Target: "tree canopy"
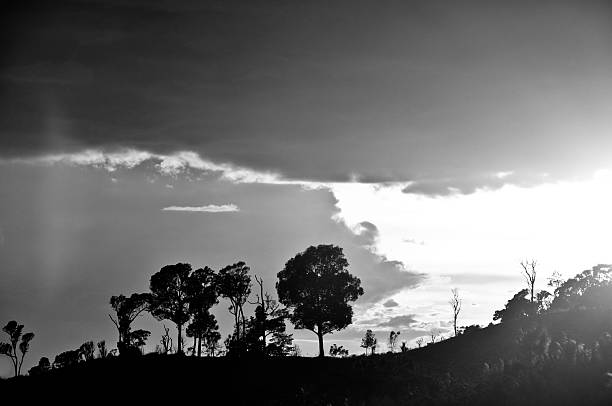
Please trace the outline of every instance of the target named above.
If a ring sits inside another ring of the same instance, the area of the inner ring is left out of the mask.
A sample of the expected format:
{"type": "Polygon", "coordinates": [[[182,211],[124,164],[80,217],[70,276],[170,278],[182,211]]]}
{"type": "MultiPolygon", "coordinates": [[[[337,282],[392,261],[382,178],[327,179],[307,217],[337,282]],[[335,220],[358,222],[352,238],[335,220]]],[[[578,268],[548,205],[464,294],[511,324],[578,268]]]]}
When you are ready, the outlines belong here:
{"type": "Polygon", "coordinates": [[[358,299],[363,293],[360,280],[349,273],[348,262],[344,256],[342,248],[332,245],[311,246],[288,261],[283,270],[278,273],[277,289],[280,302],[292,311],[290,318],[297,329],[307,329],[316,333],[319,339],[319,356],[324,356],[323,343],[323,336],[336,330],[340,330],[352,323],[352,308],[348,303],[358,299]]]}
{"type": "Polygon", "coordinates": [[[133,348],[142,345],[143,337],[146,338],[149,334],[143,334],[144,330],[137,330],[137,332],[132,332],[131,327],[132,322],[143,312],[149,309],[151,298],[151,294],[140,294],[136,293],[127,297],[123,295],[112,296],[109,303],[117,316],[108,315],[118,330],[119,337],[117,347],[120,354],[129,352],[133,348]]]}
{"type": "Polygon", "coordinates": [[[233,341],[240,341],[246,333],[246,320],[243,307],[246,303],[251,292],[251,278],[249,274],[250,269],[243,261],[225,267],[218,272],[217,279],[217,285],[219,294],[230,301],[229,311],[234,317],[234,332],[233,341]]]}
{"type": "Polygon", "coordinates": [[[179,263],[172,265],[167,265],[163,267],[150,278],[151,304],[151,312],[154,317],[159,320],[167,319],[175,323],[178,330],[177,353],[183,353],[182,342],[182,327],[190,318],[189,303],[190,276],[192,269],[191,265],[187,263],[179,263]]]}
{"type": "Polygon", "coordinates": [[[34,337],[34,333],[31,332],[23,334],[24,325],[18,324],[15,320],[11,320],[3,327],[3,331],[9,336],[9,343],[0,342],[0,354],[9,357],[13,365],[15,376],[20,375],[25,355],[28,351],[30,342],[34,337]],[[21,355],[20,357],[16,349],[19,349],[21,355]]]}

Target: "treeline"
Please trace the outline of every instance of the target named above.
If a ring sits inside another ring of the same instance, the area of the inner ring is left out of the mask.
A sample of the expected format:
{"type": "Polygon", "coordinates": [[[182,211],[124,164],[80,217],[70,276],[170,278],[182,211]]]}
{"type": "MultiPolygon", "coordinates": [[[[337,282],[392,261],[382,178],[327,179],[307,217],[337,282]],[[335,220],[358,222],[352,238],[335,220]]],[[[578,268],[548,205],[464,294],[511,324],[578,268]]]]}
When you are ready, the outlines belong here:
{"type": "MultiPolygon", "coordinates": [[[[349,265],[340,247],[332,245],[319,245],[310,247],[289,260],[278,274],[276,285],[278,300],[273,299],[265,288],[263,279],[251,273],[246,263],[237,262],[216,271],[207,266],[193,270],[192,264],[180,263],[165,266],[151,276],[148,292],[116,295],[109,298],[112,312],[108,315],[118,332],[117,348],[109,351],[104,340],[99,342],[88,341],[76,349],[63,352],[55,357],[53,363],[46,357],[41,358],[38,364],[30,370],[30,374],[39,374],[52,369],[63,368],[96,358],[105,358],[109,356],[133,357],[140,356],[152,332],[134,328],[134,323],[138,317],[147,312],[160,321],[171,321],[178,330],[174,340],[168,327],[164,326],[164,333],[155,351],[161,354],[190,354],[194,356],[275,357],[299,354],[299,347],[293,345],[293,336],[286,331],[286,322],[290,321],[299,329],[309,329],[317,335],[319,342],[319,355],[324,356],[323,337],[330,332],[342,329],[352,323],[352,308],[350,304],[364,293],[359,279],[349,273],[349,265]],[[230,303],[228,310],[234,321],[233,331],[225,339],[222,345],[217,321],[211,311],[221,297],[230,303]],[[247,303],[255,306],[253,315],[247,316],[244,311],[247,303]],[[192,346],[185,348],[183,333],[192,340],[192,346]]],[[[15,367],[15,376],[19,374],[34,333],[21,334],[24,326],[12,321],[3,329],[10,335],[10,343],[0,343],[0,353],[10,357],[15,367]]]]}

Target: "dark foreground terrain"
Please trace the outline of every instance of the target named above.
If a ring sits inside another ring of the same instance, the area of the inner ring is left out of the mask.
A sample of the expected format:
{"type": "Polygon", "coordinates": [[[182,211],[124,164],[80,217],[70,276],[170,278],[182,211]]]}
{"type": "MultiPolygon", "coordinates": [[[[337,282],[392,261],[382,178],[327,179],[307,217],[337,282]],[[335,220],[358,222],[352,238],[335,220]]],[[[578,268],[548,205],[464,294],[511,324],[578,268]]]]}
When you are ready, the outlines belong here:
{"type": "Polygon", "coordinates": [[[471,332],[424,348],[402,353],[324,359],[291,357],[262,359],[234,358],[197,358],[186,356],[152,354],[131,359],[112,357],[86,362],[40,375],[0,381],[0,390],[4,400],[14,398],[30,404],[33,399],[63,404],[98,402],[105,404],[125,404],[132,401],[141,404],[180,403],[242,405],[574,405],[612,405],[612,381],[607,373],[612,371],[612,336],[600,333],[612,326],[612,318],[609,312],[574,312],[543,317],[529,325],[525,323],[506,323],[471,332]]]}

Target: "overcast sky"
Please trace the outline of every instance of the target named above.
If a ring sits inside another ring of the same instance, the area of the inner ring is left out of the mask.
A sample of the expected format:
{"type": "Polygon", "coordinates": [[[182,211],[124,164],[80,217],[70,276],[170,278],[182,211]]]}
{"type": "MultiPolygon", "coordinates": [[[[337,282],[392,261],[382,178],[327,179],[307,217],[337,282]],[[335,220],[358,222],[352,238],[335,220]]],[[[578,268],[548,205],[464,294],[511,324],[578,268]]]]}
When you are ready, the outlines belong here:
{"type": "MultiPolygon", "coordinates": [[[[244,259],[273,292],[277,273],[288,259],[312,244],[331,243],[343,246],[353,273],[360,277],[366,293],[355,305],[355,325],[326,339],[357,351],[362,330],[373,327],[382,343],[390,328],[400,329],[406,341],[435,330],[448,334],[450,289],[458,286],[465,302],[460,324],[488,323],[493,313],[523,285],[518,262],[526,257],[540,260],[540,288],[555,269],[569,276],[598,263],[608,262],[612,168],[612,10],[605,1],[307,1],[104,1],[9,2],[0,14],[0,278],[0,324],[16,318],[36,333],[28,365],[90,340],[117,341],[108,315],[110,295],[147,291],[149,277],[167,263],[185,262],[216,268],[244,259]]],[[[315,353],[314,335],[305,330],[294,332],[306,354],[315,353]]],[[[148,346],[157,344],[162,324],[145,317],[136,324],[154,331],[148,346]]],[[[224,302],[216,310],[225,337],[231,327],[224,302]]],[[[0,373],[9,373],[7,360],[0,360],[0,373]]]]}

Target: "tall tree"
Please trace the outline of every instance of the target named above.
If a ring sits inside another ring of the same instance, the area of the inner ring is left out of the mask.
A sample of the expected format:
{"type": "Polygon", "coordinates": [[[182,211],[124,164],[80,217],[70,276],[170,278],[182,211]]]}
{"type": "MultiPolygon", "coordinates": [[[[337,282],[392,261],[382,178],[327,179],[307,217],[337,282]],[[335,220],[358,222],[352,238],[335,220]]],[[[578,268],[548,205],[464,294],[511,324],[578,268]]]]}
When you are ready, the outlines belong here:
{"type": "Polygon", "coordinates": [[[19,324],[13,320],[7,323],[3,328],[3,330],[9,337],[9,343],[0,342],[0,354],[5,355],[10,358],[14,368],[14,375],[17,376],[21,374],[21,368],[23,364],[24,358],[29,349],[29,345],[34,336],[32,332],[23,334],[24,325],[19,324]],[[21,356],[18,355],[17,348],[21,352],[21,356]]]}
{"type": "Polygon", "coordinates": [[[523,275],[527,284],[527,288],[530,295],[530,302],[534,302],[535,296],[535,285],[537,273],[536,270],[537,261],[533,260],[530,261],[526,260],[520,263],[523,270],[523,275]]]}
{"type": "Polygon", "coordinates": [[[332,245],[319,245],[310,247],[287,262],[283,270],[278,273],[277,289],[280,302],[293,311],[290,318],[297,329],[308,329],[317,335],[319,343],[319,356],[324,357],[323,336],[336,330],[340,330],[352,323],[352,308],[349,304],[363,294],[363,289],[360,285],[360,280],[349,273],[347,261],[340,247],[332,245]]]}
{"type": "Polygon", "coordinates": [[[137,347],[137,343],[142,336],[144,330],[138,330],[137,336],[133,335],[137,332],[132,332],[131,325],[136,318],[145,311],[149,309],[151,301],[151,295],[146,293],[140,294],[135,293],[128,297],[122,295],[116,296],[112,296],[110,300],[110,304],[115,313],[115,318],[109,313],[109,317],[116,327],[118,331],[118,342],[117,347],[120,354],[126,355],[132,348],[137,347]]]}
{"type": "Polygon", "coordinates": [[[234,317],[234,340],[240,342],[244,338],[246,331],[246,320],[243,308],[246,303],[251,292],[251,278],[249,274],[250,269],[243,261],[227,266],[220,270],[217,275],[217,286],[219,295],[230,301],[229,311],[234,317]]]}
{"type": "Polygon", "coordinates": [[[456,337],[458,333],[457,320],[458,322],[458,317],[462,307],[462,301],[459,295],[459,292],[457,288],[451,290],[452,295],[449,303],[452,309],[453,315],[453,322],[454,334],[456,337]]]}
{"type": "Polygon", "coordinates": [[[188,284],[188,292],[189,312],[192,321],[187,328],[187,335],[194,338],[194,355],[201,356],[202,340],[204,336],[210,330],[217,330],[218,326],[214,316],[210,312],[210,308],[218,302],[218,298],[216,284],[216,276],[213,270],[208,267],[195,270],[191,275],[188,284]]]}
{"type": "Polygon", "coordinates": [[[150,278],[151,302],[151,314],[158,320],[169,320],[175,323],[178,331],[177,344],[177,353],[182,354],[183,350],[182,332],[184,324],[190,319],[189,306],[189,301],[190,277],[192,269],[191,265],[187,263],[179,263],[172,265],[167,265],[163,267],[150,278]]]}

